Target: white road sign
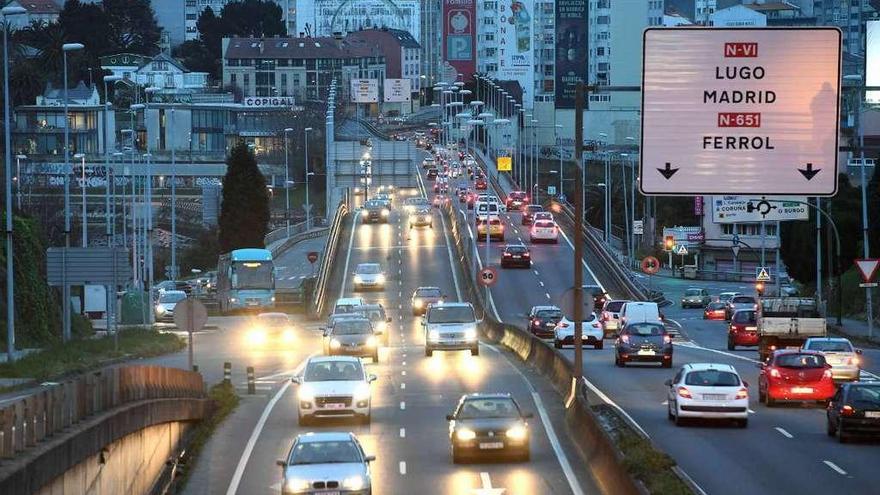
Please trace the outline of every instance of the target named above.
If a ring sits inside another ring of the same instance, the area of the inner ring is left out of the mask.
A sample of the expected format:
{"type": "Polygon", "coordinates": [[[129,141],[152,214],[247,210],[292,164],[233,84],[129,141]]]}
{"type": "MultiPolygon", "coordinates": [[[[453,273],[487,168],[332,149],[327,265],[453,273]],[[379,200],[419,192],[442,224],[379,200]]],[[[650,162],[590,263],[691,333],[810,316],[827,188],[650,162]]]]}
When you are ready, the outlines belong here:
{"type": "Polygon", "coordinates": [[[411,81],[408,79],[385,79],[384,84],[384,102],[407,102],[411,101],[411,81]]]}
{"type": "Polygon", "coordinates": [[[830,196],[836,193],[841,51],[841,32],[834,27],[787,28],[714,28],[649,29],[644,32],[642,98],[641,191],[653,195],[737,194],[830,196]]]}
{"type": "Polygon", "coordinates": [[[772,197],[750,196],[712,196],[712,214],[714,223],[736,223],[770,221],[809,220],[809,207],[804,203],[808,202],[806,197],[772,197]]]}
{"type": "Polygon", "coordinates": [[[357,103],[378,103],[378,79],[351,79],[351,101],[357,103]]]}

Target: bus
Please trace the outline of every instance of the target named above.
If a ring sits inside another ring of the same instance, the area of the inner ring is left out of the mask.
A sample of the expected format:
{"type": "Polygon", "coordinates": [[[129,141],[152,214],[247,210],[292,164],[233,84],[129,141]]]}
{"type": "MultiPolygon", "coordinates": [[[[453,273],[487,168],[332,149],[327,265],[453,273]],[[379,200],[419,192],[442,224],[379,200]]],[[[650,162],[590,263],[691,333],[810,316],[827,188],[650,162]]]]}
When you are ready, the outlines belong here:
{"type": "Polygon", "coordinates": [[[219,256],[216,290],[221,313],[226,313],[235,310],[261,310],[274,307],[275,299],[275,281],[273,260],[271,251],[264,249],[248,248],[235,250],[219,256]]]}

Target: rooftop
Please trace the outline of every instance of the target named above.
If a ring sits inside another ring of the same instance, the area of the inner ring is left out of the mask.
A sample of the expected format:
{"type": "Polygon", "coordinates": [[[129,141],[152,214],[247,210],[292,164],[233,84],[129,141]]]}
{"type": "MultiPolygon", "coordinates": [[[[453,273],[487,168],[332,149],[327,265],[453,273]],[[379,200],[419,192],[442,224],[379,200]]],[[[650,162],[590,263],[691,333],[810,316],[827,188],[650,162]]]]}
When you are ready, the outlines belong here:
{"type": "Polygon", "coordinates": [[[332,37],[270,38],[236,38],[229,38],[228,46],[225,55],[225,59],[257,59],[261,58],[292,59],[324,59],[357,58],[379,56],[371,47],[361,46],[354,46],[343,39],[341,40],[332,37]]]}

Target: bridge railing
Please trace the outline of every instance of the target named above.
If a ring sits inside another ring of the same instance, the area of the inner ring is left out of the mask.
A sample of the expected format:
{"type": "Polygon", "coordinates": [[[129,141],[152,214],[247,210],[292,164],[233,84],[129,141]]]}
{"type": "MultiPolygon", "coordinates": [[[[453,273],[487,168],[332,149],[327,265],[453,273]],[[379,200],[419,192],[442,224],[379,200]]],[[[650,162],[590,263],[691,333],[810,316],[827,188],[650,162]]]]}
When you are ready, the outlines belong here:
{"type": "Polygon", "coordinates": [[[0,408],[0,459],[10,459],[29,448],[91,416],[113,409],[127,403],[157,399],[194,398],[205,398],[205,387],[201,374],[180,369],[155,366],[127,366],[106,368],[77,376],[13,401],[0,408]]]}
{"type": "Polygon", "coordinates": [[[343,199],[339,204],[329,228],[329,233],[327,242],[325,245],[323,254],[318,271],[318,276],[315,285],[314,293],[311,302],[310,314],[314,316],[320,316],[324,310],[327,287],[331,273],[331,268],[338,251],[339,240],[344,222],[346,217],[349,213],[348,203],[347,199],[343,199]]]}

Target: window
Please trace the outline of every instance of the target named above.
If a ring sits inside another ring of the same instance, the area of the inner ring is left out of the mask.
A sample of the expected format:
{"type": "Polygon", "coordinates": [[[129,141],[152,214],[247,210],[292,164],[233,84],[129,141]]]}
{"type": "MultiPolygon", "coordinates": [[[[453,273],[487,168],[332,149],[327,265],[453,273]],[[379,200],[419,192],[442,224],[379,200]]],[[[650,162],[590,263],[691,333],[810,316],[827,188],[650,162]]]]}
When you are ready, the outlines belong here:
{"type": "Polygon", "coordinates": [[[248,73],[245,73],[243,76],[243,82],[244,90],[247,91],[250,84],[250,78],[248,73]]]}
{"type": "Polygon", "coordinates": [[[606,48],[601,46],[596,48],[596,55],[599,56],[605,56],[606,52],[605,49],[606,48]]]}
{"type": "Polygon", "coordinates": [[[236,86],[237,84],[237,74],[235,73],[231,73],[230,76],[230,85],[232,86],[236,86]]]}
{"type": "Polygon", "coordinates": [[[281,77],[281,95],[283,96],[287,96],[288,94],[287,88],[288,88],[287,74],[282,72],[281,77]]]}
{"type": "Polygon", "coordinates": [[[605,24],[609,24],[610,22],[610,16],[597,16],[596,20],[597,24],[603,25],[605,24]]]}

